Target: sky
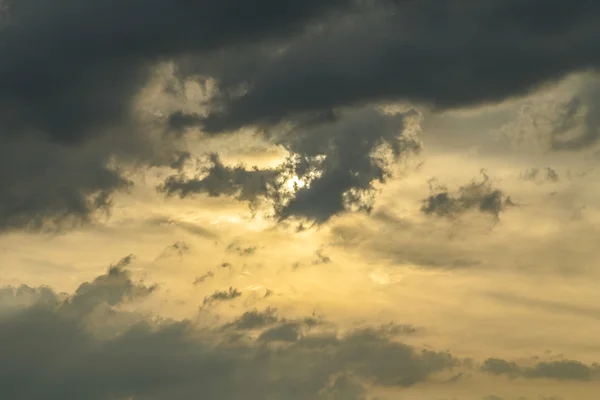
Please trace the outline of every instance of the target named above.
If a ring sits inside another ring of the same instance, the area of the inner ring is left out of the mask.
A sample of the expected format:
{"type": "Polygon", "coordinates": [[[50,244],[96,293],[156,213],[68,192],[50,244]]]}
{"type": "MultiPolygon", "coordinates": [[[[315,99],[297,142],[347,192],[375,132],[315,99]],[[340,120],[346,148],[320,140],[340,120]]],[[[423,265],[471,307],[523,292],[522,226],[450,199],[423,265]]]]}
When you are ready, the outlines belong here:
{"type": "Polygon", "coordinates": [[[600,269],[600,189],[600,2],[593,0],[218,0],[2,0],[0,8],[0,399],[22,400],[596,400],[600,389],[600,269]]]}

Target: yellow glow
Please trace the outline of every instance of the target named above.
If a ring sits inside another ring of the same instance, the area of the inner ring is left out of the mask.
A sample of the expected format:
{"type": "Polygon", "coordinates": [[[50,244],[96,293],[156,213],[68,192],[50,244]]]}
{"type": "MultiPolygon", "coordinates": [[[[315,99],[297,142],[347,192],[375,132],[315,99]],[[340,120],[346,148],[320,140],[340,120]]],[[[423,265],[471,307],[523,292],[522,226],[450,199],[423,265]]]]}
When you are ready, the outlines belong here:
{"type": "Polygon", "coordinates": [[[297,176],[294,175],[286,181],[285,185],[290,191],[294,191],[305,186],[306,182],[302,180],[297,176]]]}

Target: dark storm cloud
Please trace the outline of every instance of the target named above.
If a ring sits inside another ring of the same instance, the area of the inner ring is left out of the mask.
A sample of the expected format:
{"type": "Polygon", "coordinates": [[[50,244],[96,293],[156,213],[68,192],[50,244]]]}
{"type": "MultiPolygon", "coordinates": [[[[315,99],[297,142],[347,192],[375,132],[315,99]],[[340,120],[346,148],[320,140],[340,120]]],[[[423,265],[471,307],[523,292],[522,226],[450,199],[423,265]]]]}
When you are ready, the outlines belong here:
{"type": "Polygon", "coordinates": [[[74,312],[86,315],[90,313],[99,306],[103,304],[110,306],[116,306],[128,300],[141,299],[148,296],[158,288],[155,285],[149,286],[133,282],[128,271],[125,268],[131,264],[133,260],[133,255],[129,255],[121,260],[115,265],[110,267],[105,275],[101,275],[91,282],[86,282],[80,285],[75,292],[66,302],[61,305],[62,309],[69,312],[74,312]]]}
{"type": "Polygon", "coordinates": [[[118,191],[126,191],[133,185],[123,166],[136,169],[140,166],[169,166],[183,155],[174,143],[163,140],[154,140],[138,131],[127,134],[123,131],[114,132],[75,146],[66,146],[48,141],[36,135],[23,134],[7,137],[4,129],[0,127],[0,231],[12,229],[55,230],[98,221],[104,212],[110,212],[113,194],[118,191]]]}
{"type": "Polygon", "coordinates": [[[393,5],[384,6],[380,3],[357,16],[339,19],[294,41],[276,57],[269,59],[259,68],[250,69],[246,78],[250,88],[246,95],[229,99],[223,112],[211,115],[205,122],[206,130],[217,131],[237,128],[250,124],[277,121],[298,113],[318,111],[368,102],[404,100],[426,104],[438,109],[462,107],[500,101],[511,97],[523,95],[547,83],[555,81],[574,71],[597,69],[600,64],[600,55],[595,51],[600,35],[600,4],[594,0],[583,0],[572,4],[559,0],[494,0],[483,2],[476,0],[422,0],[418,1],[392,1],[393,5]]]}
{"type": "Polygon", "coordinates": [[[332,115],[333,119],[322,123],[298,127],[279,140],[281,144],[299,157],[290,174],[311,181],[308,185],[298,188],[291,199],[277,211],[280,218],[298,217],[321,223],[325,222],[334,216],[348,210],[371,211],[373,189],[376,182],[384,183],[392,174],[389,165],[408,153],[418,151],[421,145],[404,131],[419,116],[415,110],[393,115],[387,115],[368,107],[332,115]],[[375,152],[383,146],[389,153],[383,155],[375,152]]]}
{"type": "Polygon", "coordinates": [[[33,140],[20,143],[8,141],[0,137],[0,231],[13,228],[29,228],[37,230],[47,227],[54,229],[67,225],[89,221],[95,211],[110,207],[110,197],[115,190],[125,189],[130,185],[129,181],[116,170],[109,168],[105,162],[105,155],[88,151],[70,152],[62,147],[33,140]]]}
{"type": "Polygon", "coordinates": [[[412,124],[418,124],[418,112],[411,110],[397,114],[385,114],[371,107],[332,114],[326,119],[316,121],[296,120],[296,125],[286,131],[270,130],[266,133],[272,141],[288,150],[292,155],[285,163],[274,169],[248,169],[242,166],[231,167],[224,165],[216,154],[209,155],[209,166],[200,171],[197,178],[189,178],[181,174],[168,177],[158,189],[168,195],[179,194],[182,198],[195,193],[205,193],[212,197],[229,196],[252,203],[262,199],[270,202],[274,207],[276,216],[282,220],[295,217],[318,223],[324,223],[334,216],[349,210],[371,211],[375,182],[383,183],[392,175],[390,165],[405,154],[418,151],[420,147],[418,141],[404,132],[412,124]],[[293,188],[288,187],[291,179],[298,179],[293,188]]]}
{"type": "Polygon", "coordinates": [[[495,375],[506,375],[513,378],[520,377],[533,379],[538,378],[561,380],[588,381],[600,377],[600,365],[596,364],[591,365],[587,365],[575,360],[564,360],[544,362],[539,362],[532,366],[527,367],[523,367],[514,362],[501,359],[489,358],[483,364],[482,371],[495,375]]]}
{"type": "Polygon", "coordinates": [[[306,22],[332,9],[351,3],[346,0],[288,2],[290,1],[260,0],[250,4],[240,0],[181,2],[162,1],[136,1],[124,3],[115,0],[80,3],[70,0],[21,0],[10,2],[10,22],[3,32],[0,50],[3,56],[0,66],[0,124],[4,135],[19,134],[25,131],[40,132],[59,142],[77,142],[87,136],[100,133],[103,128],[117,125],[128,118],[132,98],[146,81],[149,66],[156,62],[187,54],[194,54],[287,35],[301,30],[306,22]]]}
{"type": "Polygon", "coordinates": [[[501,213],[508,206],[515,206],[510,197],[505,196],[501,190],[493,188],[488,176],[484,172],[482,181],[474,180],[470,183],[459,188],[456,194],[453,194],[444,187],[432,187],[433,194],[423,201],[422,212],[428,215],[436,215],[442,217],[453,217],[471,210],[476,210],[483,213],[488,213],[498,219],[501,213]]]}
{"type": "MultiPolygon", "coordinates": [[[[302,30],[305,24],[332,10],[350,3],[345,0],[289,2],[260,0],[251,4],[239,0],[182,2],[162,1],[91,1],[83,3],[70,0],[17,0],[8,2],[8,18],[2,18],[0,46],[0,176],[0,230],[28,228],[40,229],[42,225],[65,226],[90,221],[97,210],[109,207],[112,193],[127,187],[127,181],[120,172],[108,166],[116,161],[136,164],[178,167],[181,157],[156,154],[148,148],[150,144],[145,131],[150,127],[140,126],[133,112],[134,97],[147,82],[156,63],[181,58],[208,60],[207,54],[250,43],[283,39],[302,30]]],[[[224,70],[214,63],[220,58],[195,66],[195,71],[224,70]]],[[[186,123],[174,117],[170,121],[177,126],[186,123]]],[[[158,143],[159,148],[168,148],[172,143],[158,143]]]]}
{"type": "MultiPolygon", "coordinates": [[[[112,311],[99,320],[91,304],[100,307],[107,302],[94,301],[83,304],[70,299],[65,303],[49,289],[10,290],[10,295],[2,297],[3,304],[8,297],[27,297],[30,301],[24,306],[12,308],[10,313],[0,314],[0,397],[17,400],[47,399],[52,400],[139,398],[151,400],[184,400],[201,397],[217,400],[283,398],[293,400],[330,400],[365,399],[368,385],[375,384],[399,388],[434,379],[434,375],[456,365],[456,360],[446,353],[423,351],[398,342],[392,333],[366,334],[362,331],[307,334],[292,341],[278,342],[275,346],[262,340],[231,334],[226,329],[200,329],[189,321],[153,320],[137,315],[134,323],[121,324],[123,311],[117,309],[129,293],[131,285],[122,279],[112,280],[110,272],[89,284],[103,287],[102,291],[122,294],[116,297],[91,295],[93,299],[109,299],[112,311]],[[113,328],[100,337],[96,334],[107,325],[113,328]],[[65,304],[81,312],[65,312],[65,304]]],[[[78,296],[87,296],[88,291],[80,288],[78,296]]]]}
{"type": "MultiPolygon", "coordinates": [[[[599,4],[596,0],[582,0],[568,6],[560,0],[495,0],[486,2],[446,0],[399,1],[387,0],[314,0],[298,1],[260,0],[250,3],[238,0],[184,2],[159,0],[141,1],[16,0],[9,2],[9,17],[2,20],[0,79],[0,229],[38,227],[46,222],[89,221],[97,210],[109,207],[111,195],[127,186],[122,174],[108,165],[118,162],[179,167],[184,159],[171,154],[156,155],[134,113],[133,102],[158,62],[174,61],[178,78],[215,78],[222,90],[211,105],[209,118],[180,110],[162,121],[176,131],[199,123],[212,133],[254,124],[269,127],[273,122],[311,118],[316,126],[323,123],[328,112],[353,105],[392,100],[404,100],[429,104],[441,109],[491,102],[522,94],[573,71],[598,67],[597,51],[599,4]]],[[[279,212],[282,218],[297,216],[323,222],[349,204],[368,209],[370,200],[361,198],[380,172],[365,163],[364,154],[356,160],[364,169],[345,169],[345,159],[330,163],[344,152],[368,152],[369,145],[348,147],[344,140],[336,139],[339,150],[328,149],[327,169],[309,190],[306,186],[279,212]]],[[[195,190],[178,181],[172,181],[173,191],[195,190]]],[[[595,136],[592,129],[568,148],[595,136]]]]}

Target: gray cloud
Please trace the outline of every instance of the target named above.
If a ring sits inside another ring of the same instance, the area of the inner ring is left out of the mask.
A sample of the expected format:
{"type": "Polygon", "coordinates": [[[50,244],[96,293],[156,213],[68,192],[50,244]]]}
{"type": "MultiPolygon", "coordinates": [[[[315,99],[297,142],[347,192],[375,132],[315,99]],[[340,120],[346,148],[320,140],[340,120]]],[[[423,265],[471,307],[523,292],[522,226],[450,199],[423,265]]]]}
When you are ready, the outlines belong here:
{"type": "Polygon", "coordinates": [[[0,48],[5,56],[0,66],[0,85],[3,89],[0,99],[0,125],[4,134],[12,135],[27,131],[41,132],[58,142],[74,142],[99,133],[105,128],[119,125],[128,118],[132,98],[147,79],[148,67],[159,61],[187,54],[205,53],[225,47],[288,35],[302,30],[305,23],[331,9],[348,4],[347,0],[321,1],[308,1],[296,4],[269,0],[261,0],[250,6],[242,1],[232,0],[216,3],[208,1],[181,4],[158,0],[150,4],[137,0],[124,7],[119,1],[96,1],[80,6],[71,1],[25,0],[10,3],[10,22],[3,32],[4,38],[0,48]],[[40,46],[39,38],[44,38],[44,46],[40,46]]]}
{"type": "Polygon", "coordinates": [[[358,15],[348,15],[302,36],[277,55],[267,59],[261,67],[242,71],[250,88],[245,95],[230,98],[223,112],[216,112],[205,121],[205,128],[212,131],[233,129],[250,124],[277,121],[298,113],[313,112],[368,102],[406,100],[429,105],[439,110],[500,101],[511,97],[523,95],[549,82],[556,81],[571,72],[598,68],[600,60],[593,50],[600,33],[596,22],[600,14],[600,6],[594,0],[584,0],[569,8],[560,0],[531,0],[524,2],[509,0],[493,0],[484,4],[478,1],[426,0],[418,1],[368,2],[367,9],[358,15]]]}
{"type": "Polygon", "coordinates": [[[298,340],[301,336],[301,325],[296,322],[287,322],[275,327],[269,329],[265,331],[259,336],[259,340],[270,342],[276,341],[289,342],[294,342],[298,340]]]}
{"type": "Polygon", "coordinates": [[[96,154],[85,150],[77,153],[67,151],[62,147],[33,140],[27,143],[15,143],[0,137],[0,202],[0,231],[17,228],[27,228],[35,230],[46,229],[59,229],[63,227],[90,221],[97,210],[107,210],[110,205],[110,197],[114,191],[129,188],[130,182],[117,171],[106,165],[105,154],[96,154]]]}
{"type": "Polygon", "coordinates": [[[488,213],[498,219],[501,213],[506,207],[515,205],[509,197],[505,196],[501,190],[493,188],[491,181],[487,175],[483,172],[483,179],[479,182],[475,180],[466,185],[459,188],[457,194],[451,194],[445,186],[432,187],[433,194],[424,200],[421,211],[428,215],[435,215],[443,217],[453,217],[471,210],[476,210],[483,213],[488,213]]]}
{"type": "MultiPolygon", "coordinates": [[[[349,4],[347,0],[309,1],[296,3],[262,0],[250,6],[243,1],[229,0],[222,2],[202,1],[184,4],[158,0],[150,4],[144,1],[129,2],[126,7],[119,1],[92,1],[82,5],[70,0],[22,0],[7,2],[10,19],[3,19],[0,51],[3,55],[0,65],[0,196],[0,230],[29,228],[34,229],[68,227],[93,220],[97,211],[109,208],[111,194],[127,187],[128,183],[114,163],[141,166],[165,165],[177,168],[182,159],[175,152],[173,138],[164,138],[157,143],[147,133],[158,127],[142,125],[134,110],[135,97],[148,80],[155,65],[175,58],[204,56],[258,41],[278,42],[292,34],[302,31],[305,24],[334,9],[349,4]]],[[[199,69],[210,70],[210,61],[199,69]]]]}
{"type": "Polygon", "coordinates": [[[481,368],[484,372],[496,375],[506,375],[514,377],[518,376],[521,372],[521,368],[513,361],[507,361],[502,359],[492,358],[487,358],[484,362],[481,368]]]}
{"type": "MultiPolygon", "coordinates": [[[[85,6],[70,0],[22,0],[9,2],[9,18],[2,21],[0,75],[0,229],[17,229],[90,222],[98,210],[109,209],[111,194],[128,186],[128,181],[114,164],[181,166],[184,153],[177,153],[176,138],[150,139],[147,133],[159,127],[141,125],[134,110],[135,100],[157,63],[173,61],[179,78],[216,79],[221,91],[210,105],[209,118],[180,111],[158,122],[180,130],[199,123],[212,133],[254,124],[268,130],[276,122],[311,124],[313,134],[337,125],[335,139],[284,140],[305,166],[313,161],[301,157],[317,150],[326,157],[321,176],[277,210],[281,218],[299,217],[321,222],[349,207],[369,209],[371,184],[381,178],[383,172],[367,159],[374,144],[389,139],[370,127],[373,137],[361,132],[359,142],[351,126],[327,121],[341,109],[384,101],[406,100],[443,109],[493,102],[524,94],[574,71],[597,68],[598,2],[583,0],[568,8],[560,0],[516,2],[512,0],[477,1],[309,0],[303,2],[260,0],[250,5],[240,0],[180,2],[134,0],[125,6],[116,0],[86,2],[85,6]]],[[[170,181],[171,193],[222,192],[225,188],[174,179],[170,181]]],[[[577,140],[555,145],[574,149],[595,140],[596,117],[590,112],[584,124],[590,128],[577,140]]],[[[567,111],[564,125],[569,125],[572,113],[567,111]]],[[[580,110],[575,101],[569,110],[580,110]]],[[[555,134],[562,137],[562,127],[555,134]]]]}
{"type": "Polygon", "coordinates": [[[168,166],[183,156],[176,143],[154,138],[132,128],[133,133],[125,133],[125,129],[110,133],[84,143],[68,146],[52,142],[33,134],[20,134],[8,137],[0,125],[0,231],[16,229],[55,230],[96,222],[105,213],[109,212],[112,204],[112,195],[118,191],[127,191],[132,185],[128,171],[150,166],[168,166]]]}
{"type": "Polygon", "coordinates": [[[182,175],[175,175],[168,177],[158,190],[170,196],[176,194],[183,198],[196,193],[204,193],[212,197],[227,196],[231,196],[235,197],[241,201],[255,202],[261,197],[267,196],[269,191],[268,184],[280,174],[274,170],[258,170],[260,169],[247,170],[242,166],[230,167],[223,164],[217,154],[212,154],[208,156],[209,160],[209,166],[201,170],[198,178],[193,178],[189,179],[182,175]]]}
{"type": "Polygon", "coordinates": [[[586,381],[600,377],[600,365],[594,364],[590,366],[575,360],[564,360],[543,362],[539,362],[532,366],[528,367],[523,367],[512,361],[494,358],[489,358],[483,362],[482,371],[496,375],[506,375],[514,378],[521,377],[533,379],[538,378],[542,378],[560,380],[586,381]]]}
{"type": "Polygon", "coordinates": [[[270,140],[286,148],[293,155],[276,169],[247,169],[242,166],[231,167],[224,165],[216,154],[209,155],[209,166],[200,170],[197,178],[188,178],[181,174],[169,177],[158,189],[168,195],[179,194],[182,198],[195,193],[204,193],[214,197],[229,196],[255,204],[262,199],[273,204],[276,217],[281,220],[299,218],[318,223],[324,223],[334,216],[350,210],[370,211],[373,203],[374,183],[383,183],[392,175],[390,165],[406,153],[419,151],[419,143],[405,131],[409,125],[418,123],[411,120],[419,117],[414,109],[397,115],[386,114],[369,107],[334,114],[318,123],[299,121],[292,129],[267,131],[270,140]]]}
{"type": "MultiPolygon", "coordinates": [[[[153,400],[173,399],[182,400],[200,396],[217,400],[281,398],[303,400],[364,399],[369,386],[375,384],[394,387],[406,387],[432,379],[436,373],[452,367],[457,361],[448,354],[429,351],[422,351],[397,341],[392,332],[387,330],[358,330],[343,334],[336,331],[308,333],[275,345],[221,329],[200,329],[190,321],[153,320],[140,315],[133,316],[119,309],[134,285],[122,276],[126,260],[102,276],[81,288],[65,302],[49,289],[11,290],[10,297],[26,296],[30,302],[24,306],[11,308],[12,312],[0,314],[0,397],[18,400],[46,399],[53,400],[139,398],[153,400]],[[109,311],[100,320],[90,305],[101,308],[110,303],[109,311]],[[74,301],[83,296],[94,300],[89,302],[74,301]],[[113,327],[98,335],[98,330],[109,325],[113,327]],[[79,312],[70,312],[64,307],[75,307],[79,312]]],[[[249,328],[248,324],[233,324],[234,330],[249,328]]],[[[279,327],[285,327],[294,322],[283,322],[279,327]]],[[[9,294],[2,298],[3,306],[9,294]]],[[[251,326],[261,329],[260,323],[251,326]]]]}
{"type": "Polygon", "coordinates": [[[133,260],[133,255],[129,255],[121,260],[115,265],[110,267],[106,274],[98,277],[94,281],[81,284],[73,294],[69,297],[67,301],[61,304],[61,312],[68,313],[75,313],[83,315],[88,315],[101,305],[116,306],[128,301],[140,300],[148,296],[157,289],[156,285],[148,286],[136,283],[132,281],[129,273],[125,268],[131,264],[133,260]]]}
{"type": "Polygon", "coordinates": [[[310,183],[298,189],[290,200],[278,212],[281,218],[299,217],[321,223],[346,210],[357,210],[370,211],[372,204],[372,196],[375,182],[384,182],[392,175],[388,165],[407,153],[420,150],[419,143],[406,132],[407,128],[418,115],[414,110],[394,115],[385,115],[369,107],[358,110],[334,115],[330,122],[294,129],[280,142],[293,153],[300,156],[298,162],[293,166],[292,173],[302,179],[309,179],[310,183]],[[388,154],[377,154],[378,149],[386,149],[388,154]]]}
{"type": "Polygon", "coordinates": [[[231,323],[226,326],[228,327],[232,327],[238,330],[251,330],[265,327],[274,324],[279,321],[279,317],[277,316],[276,309],[268,308],[263,311],[253,310],[245,312],[241,316],[231,323]]]}

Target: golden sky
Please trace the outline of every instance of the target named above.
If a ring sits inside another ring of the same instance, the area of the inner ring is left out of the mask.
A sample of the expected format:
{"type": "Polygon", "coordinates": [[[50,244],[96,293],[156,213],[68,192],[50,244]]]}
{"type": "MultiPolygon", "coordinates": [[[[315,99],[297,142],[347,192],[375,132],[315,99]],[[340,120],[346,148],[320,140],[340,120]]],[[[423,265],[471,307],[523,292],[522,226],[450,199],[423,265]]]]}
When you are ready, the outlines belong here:
{"type": "Polygon", "coordinates": [[[600,301],[598,261],[600,254],[599,159],[600,97],[599,60],[585,56],[599,29],[585,15],[600,16],[596,2],[561,16],[554,4],[543,14],[541,1],[526,2],[541,15],[502,0],[490,0],[490,10],[471,2],[439,1],[448,7],[440,11],[432,2],[305,2],[290,11],[260,0],[252,11],[238,1],[226,1],[242,13],[263,12],[263,25],[239,21],[207,0],[197,6],[139,5],[133,1],[131,13],[110,0],[111,9],[93,0],[85,11],[64,0],[54,10],[46,0],[21,0],[6,8],[6,41],[0,48],[24,59],[0,65],[0,85],[12,82],[12,97],[0,94],[0,201],[0,397],[12,400],[55,399],[123,400],[127,399],[470,400],[597,400],[600,388],[600,301]],[[46,32],[49,49],[30,50],[29,35],[46,32]],[[460,15],[483,16],[498,23],[489,28],[460,15]],[[484,56],[463,39],[480,35],[484,56]],[[79,24],[96,13],[114,18],[79,24]],[[445,35],[456,35],[455,44],[437,44],[445,35]],[[81,39],[71,39],[69,23],[76,24],[81,39]],[[28,61],[39,65],[17,77],[28,61]],[[524,42],[502,45],[497,36],[524,42]],[[551,37],[556,39],[555,52],[548,50],[551,37]],[[190,14],[202,15],[197,28],[190,14]]]}

